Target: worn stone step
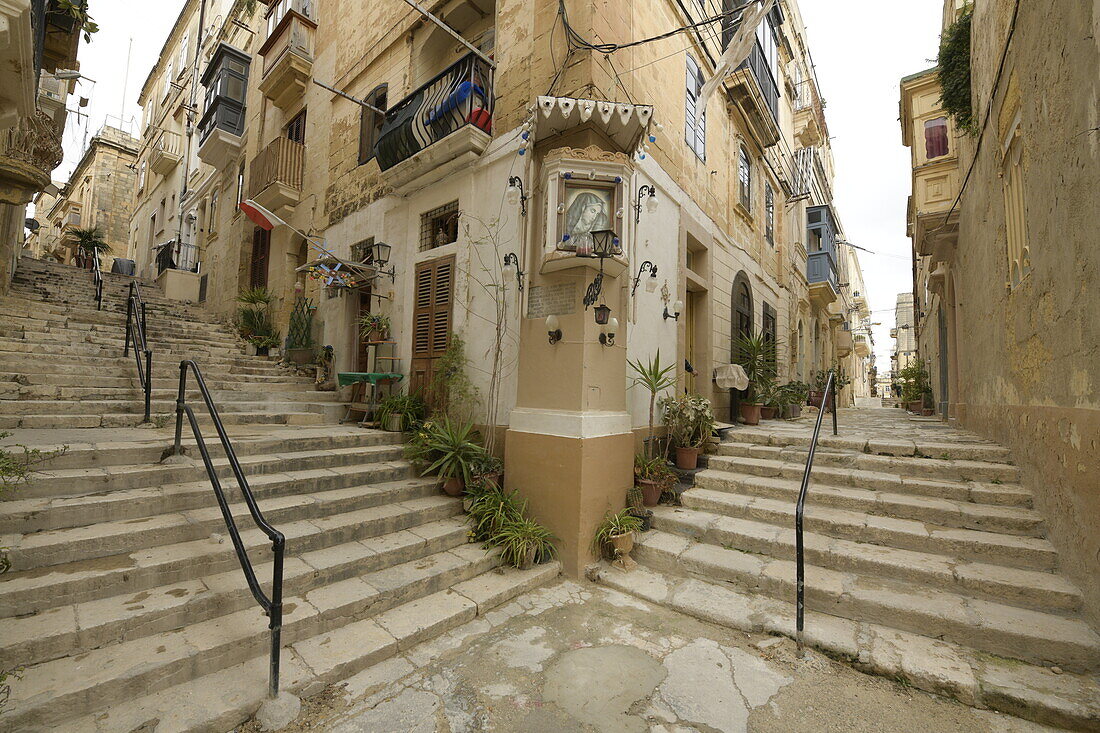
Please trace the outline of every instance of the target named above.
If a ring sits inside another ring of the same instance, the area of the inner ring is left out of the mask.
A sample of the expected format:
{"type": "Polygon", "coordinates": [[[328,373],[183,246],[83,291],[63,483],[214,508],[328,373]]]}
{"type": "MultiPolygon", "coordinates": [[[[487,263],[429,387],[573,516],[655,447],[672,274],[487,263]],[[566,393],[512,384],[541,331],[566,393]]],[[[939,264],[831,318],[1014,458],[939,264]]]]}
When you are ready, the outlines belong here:
{"type": "MultiPolygon", "coordinates": [[[[811,475],[813,481],[825,484],[933,497],[959,501],[968,501],[977,503],[1031,506],[1031,493],[1013,481],[997,478],[970,478],[938,479],[907,474],[824,465],[819,465],[816,461],[811,475]]],[[[731,473],[802,480],[806,460],[791,461],[723,456],[708,456],[707,461],[708,468],[731,473]]],[[[1006,467],[1014,471],[1016,467],[1006,467]]]]}
{"type": "MultiPolygon", "coordinates": [[[[945,555],[984,562],[1040,570],[1050,570],[1057,566],[1057,552],[1047,539],[941,526],[910,520],[824,507],[808,502],[805,511],[804,529],[836,538],[945,555]]],[[[751,519],[784,527],[794,527],[795,502],[739,495],[693,487],[683,494],[680,499],[685,507],[733,517],[751,519]]]]}
{"type": "MultiPolygon", "coordinates": [[[[1043,668],[987,654],[931,636],[922,636],[877,623],[853,621],[809,608],[806,613],[805,642],[864,671],[901,681],[930,693],[952,697],[968,705],[989,708],[1044,724],[1075,730],[1100,730],[1100,693],[1095,675],[1057,674],[1043,668]]],[[[780,600],[734,587],[664,573],[642,566],[627,574],[610,568],[601,572],[598,581],[618,590],[706,621],[735,629],[795,637],[794,598],[780,600]]]]}
{"type": "MultiPolygon", "coordinates": [[[[823,432],[819,439],[819,449],[902,457],[918,457],[922,456],[941,458],[946,455],[953,459],[973,460],[1012,463],[1012,455],[1010,450],[991,441],[969,436],[965,438],[954,436],[950,441],[929,437],[913,440],[889,436],[871,438],[847,436],[842,425],[841,435],[836,436],[823,432]]],[[[759,428],[743,427],[733,433],[729,445],[748,445],[781,449],[789,447],[808,448],[811,439],[809,433],[795,433],[759,428]]]]}
{"type": "MultiPolygon", "coordinates": [[[[1061,613],[1073,613],[1081,607],[1082,595],[1078,588],[1059,574],[966,560],[950,555],[916,551],[835,538],[813,532],[804,532],[804,554],[809,562],[835,570],[892,579],[899,579],[1002,603],[1061,613]]],[[[792,560],[795,556],[795,539],[793,527],[779,527],[764,522],[730,517],[686,509],[662,510],[654,517],[654,526],[663,531],[726,548],[777,559],[792,560]]]]}
{"type": "MultiPolygon", "coordinates": [[[[239,388],[253,388],[263,385],[283,386],[287,389],[298,389],[315,390],[315,378],[290,374],[271,376],[258,375],[227,377],[216,377],[204,371],[204,379],[211,390],[231,390],[239,388]]],[[[0,371],[0,383],[15,382],[22,386],[39,386],[72,387],[73,381],[71,374],[0,371]]],[[[80,384],[88,388],[132,388],[140,390],[141,386],[135,367],[125,376],[114,373],[98,373],[89,372],[81,375],[80,384]]],[[[159,374],[154,369],[153,382],[154,389],[178,389],[178,369],[173,376],[159,374]]]]}
{"type": "MultiPolygon", "coordinates": [[[[373,619],[358,621],[298,642],[282,651],[282,688],[304,697],[315,694],[324,688],[381,663],[483,615],[514,598],[553,580],[561,570],[556,562],[521,571],[512,569],[484,573],[450,588],[385,611],[373,619]]],[[[116,730],[134,730],[151,719],[158,720],[158,730],[188,733],[231,730],[252,717],[266,695],[268,675],[267,657],[261,656],[247,662],[152,694],[138,696],[112,705],[109,710],[51,726],[51,730],[61,733],[82,733],[105,730],[104,723],[116,730]]]]}
{"type": "MultiPolygon", "coordinates": [[[[83,559],[27,572],[9,571],[0,582],[0,617],[37,613],[56,606],[79,603],[191,580],[237,568],[237,560],[226,540],[224,523],[220,529],[211,531],[207,538],[172,544],[163,544],[127,554],[100,559],[83,559]]],[[[275,524],[287,539],[287,555],[294,555],[436,522],[461,514],[461,503],[451,498],[437,495],[367,508],[320,518],[275,524]]],[[[253,563],[267,562],[271,556],[270,540],[248,520],[240,524],[242,541],[253,563]]],[[[408,486],[420,483],[415,480],[406,480],[408,486]]]]}
{"type": "MultiPolygon", "coordinates": [[[[75,557],[91,559],[131,553],[158,546],[195,540],[225,531],[223,517],[214,497],[210,496],[208,502],[198,507],[59,529],[1,536],[13,571],[31,570],[45,566],[63,564],[75,557]]],[[[296,471],[288,475],[300,485],[298,491],[289,495],[286,476],[257,477],[256,485],[275,485],[270,495],[264,498],[261,509],[270,523],[279,524],[326,517],[373,507],[385,502],[418,499],[434,493],[434,481],[402,479],[396,484],[384,484],[380,487],[347,485],[373,474],[381,474],[383,480],[408,472],[405,466],[395,465],[388,471],[372,471],[360,464],[332,470],[296,471]]],[[[238,525],[248,526],[249,510],[243,501],[233,501],[239,493],[227,484],[225,490],[231,513],[238,525]]],[[[197,482],[186,487],[187,495],[197,496],[203,485],[197,482]]]]}
{"type": "MultiPolygon", "coordinates": [[[[904,492],[882,491],[826,485],[811,477],[808,500],[815,505],[927,522],[938,525],[1038,537],[1046,536],[1041,514],[1027,508],[977,503],[909,494],[904,492]]],[[[712,490],[795,502],[799,496],[800,480],[735,474],[731,472],[706,470],[695,475],[695,486],[712,490]]]]}
{"type": "MultiPolygon", "coordinates": [[[[902,580],[839,571],[808,563],[806,567],[806,602],[808,606],[835,615],[940,638],[972,648],[1037,664],[1056,664],[1082,673],[1100,668],[1100,637],[1079,619],[987,601],[902,580]]],[[[774,598],[795,599],[795,562],[770,558],[706,543],[695,543],[685,537],[656,531],[643,538],[636,551],[635,559],[661,571],[688,573],[711,582],[727,582],[774,598]]]]}
{"type": "MultiPolygon", "coordinates": [[[[140,386],[130,385],[123,387],[90,387],[86,386],[66,387],[55,385],[24,385],[0,382],[0,401],[33,400],[83,400],[96,401],[141,400],[143,405],[144,393],[140,386]]],[[[246,383],[234,388],[212,388],[208,382],[212,399],[218,405],[230,402],[335,402],[339,396],[334,392],[320,392],[301,384],[274,384],[262,389],[246,383]]],[[[151,399],[159,403],[175,400],[178,395],[178,384],[172,387],[167,380],[162,380],[163,387],[154,386],[151,399]]],[[[187,394],[188,400],[201,400],[201,393],[190,379],[187,394]]],[[[0,405],[1,413],[4,405],[0,405]]]]}
{"type": "MultiPolygon", "coordinates": [[[[26,400],[12,399],[0,401],[0,413],[9,417],[30,414],[51,414],[55,413],[71,416],[91,414],[103,415],[120,413],[125,414],[144,412],[144,399],[139,392],[139,396],[116,400],[64,399],[42,400],[34,399],[26,400]]],[[[285,400],[276,392],[270,394],[267,399],[249,401],[237,393],[230,393],[229,398],[214,401],[219,413],[268,411],[272,412],[291,411],[305,412],[312,411],[324,413],[326,409],[333,406],[331,398],[321,400],[316,403],[304,400],[285,400]]],[[[175,413],[176,399],[161,399],[151,401],[151,411],[156,414],[175,413]]],[[[205,411],[205,407],[192,401],[192,406],[197,412],[205,411]]]]}
{"type": "MultiPolygon", "coordinates": [[[[85,653],[97,648],[171,630],[251,607],[255,602],[239,567],[226,572],[88,602],[54,607],[33,615],[5,620],[5,636],[0,642],[0,667],[7,669],[85,653]]],[[[284,564],[284,596],[303,596],[324,586],[466,545],[468,528],[461,517],[436,522],[421,535],[411,529],[287,557],[284,564]]],[[[262,563],[254,568],[264,592],[270,594],[272,563],[262,563]]]]}
{"type": "MultiPolygon", "coordinates": [[[[67,657],[27,667],[18,686],[13,687],[9,710],[0,715],[0,726],[49,725],[131,698],[137,693],[149,693],[244,662],[268,652],[269,640],[266,618],[258,606],[183,627],[178,631],[156,634],[96,649],[78,657],[67,657]]],[[[282,643],[292,645],[443,590],[481,574],[497,564],[496,556],[477,546],[468,545],[422,559],[368,573],[284,599],[282,643]]],[[[424,612],[391,619],[392,624],[424,624],[424,612]]],[[[468,618],[476,614],[476,602],[467,600],[468,618]]]]}
{"type": "MultiPolygon", "coordinates": [[[[117,413],[69,416],[56,414],[30,415],[0,415],[0,429],[58,429],[112,427],[137,427],[143,423],[143,414],[137,413],[117,413]]],[[[226,426],[237,425],[316,425],[329,422],[322,413],[300,411],[296,409],[275,413],[267,411],[220,411],[222,421],[226,426]]],[[[212,429],[212,420],[203,413],[198,418],[200,426],[206,429],[212,429]]],[[[153,414],[167,421],[171,413],[166,411],[153,414]]]]}
{"type": "MultiPolygon", "coordinates": [[[[0,503],[0,534],[31,533],[87,526],[101,522],[131,520],[209,506],[212,498],[209,478],[200,461],[194,461],[192,465],[171,465],[160,471],[90,469],[60,472],[51,478],[58,492],[71,491],[82,483],[78,476],[87,476],[85,493],[60,497],[14,498],[0,503]]],[[[312,491],[346,489],[351,486],[408,478],[414,474],[411,465],[402,460],[401,446],[382,446],[368,449],[359,448],[296,453],[277,456],[252,456],[239,458],[250,487],[258,499],[302,492],[307,485],[312,491]]],[[[216,471],[226,492],[235,494],[237,485],[226,459],[215,459],[216,471]]]]}

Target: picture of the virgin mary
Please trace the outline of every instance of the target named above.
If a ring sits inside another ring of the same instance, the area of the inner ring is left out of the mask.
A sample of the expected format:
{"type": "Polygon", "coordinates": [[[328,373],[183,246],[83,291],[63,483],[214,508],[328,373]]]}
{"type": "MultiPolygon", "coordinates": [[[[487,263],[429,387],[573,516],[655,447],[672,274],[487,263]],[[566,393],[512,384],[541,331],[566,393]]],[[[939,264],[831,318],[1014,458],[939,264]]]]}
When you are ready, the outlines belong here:
{"type": "Polygon", "coordinates": [[[578,235],[598,230],[609,228],[610,220],[610,190],[589,189],[572,192],[567,209],[565,232],[573,239],[578,235]]]}

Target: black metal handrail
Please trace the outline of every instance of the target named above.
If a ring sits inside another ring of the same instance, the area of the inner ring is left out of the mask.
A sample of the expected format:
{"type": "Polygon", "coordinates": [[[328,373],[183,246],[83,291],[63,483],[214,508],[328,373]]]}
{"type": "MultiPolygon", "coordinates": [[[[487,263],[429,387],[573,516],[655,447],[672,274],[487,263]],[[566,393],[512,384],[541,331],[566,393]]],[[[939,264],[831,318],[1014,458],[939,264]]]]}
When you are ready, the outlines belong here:
{"type": "Polygon", "coordinates": [[[98,249],[93,252],[93,279],[95,286],[95,297],[97,304],[97,310],[102,310],[103,288],[103,279],[101,270],[101,266],[98,249]]]}
{"type": "Polygon", "coordinates": [[[136,281],[131,281],[127,303],[126,339],[123,356],[129,355],[131,343],[134,348],[135,361],[144,392],[144,422],[150,423],[152,383],[152,351],[148,346],[146,335],[147,331],[146,306],[141,296],[140,287],[136,281]],[[141,357],[144,356],[144,365],[141,357]]]}
{"type": "Polygon", "coordinates": [[[184,415],[186,414],[237,556],[251,593],[268,617],[271,634],[271,645],[269,675],[269,691],[272,698],[278,696],[282,614],[283,572],[285,537],[265,520],[256,502],[198,366],[194,360],[183,360],[180,364],[180,376],[176,412],[174,455],[182,455],[181,441],[184,415]],[[186,380],[188,368],[192,371],[229,463],[250,514],[256,524],[272,542],[273,560],[271,598],[264,594],[242,541],[194,413],[186,401],[186,380]]]}
{"type": "Polygon", "coordinates": [[[804,552],[803,529],[804,508],[812,468],[825,408],[827,404],[831,406],[833,429],[833,434],[838,435],[835,377],[835,373],[830,371],[827,379],[809,448],[806,464],[797,501],[795,515],[796,549],[796,640],[799,653],[802,649],[804,622],[804,552]]]}

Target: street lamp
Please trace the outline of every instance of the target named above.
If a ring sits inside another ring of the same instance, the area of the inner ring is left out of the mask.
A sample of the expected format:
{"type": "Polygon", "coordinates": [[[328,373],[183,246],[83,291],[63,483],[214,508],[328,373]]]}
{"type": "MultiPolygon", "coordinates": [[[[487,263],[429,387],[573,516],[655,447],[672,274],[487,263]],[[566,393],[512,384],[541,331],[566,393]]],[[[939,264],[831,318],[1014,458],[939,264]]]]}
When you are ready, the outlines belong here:
{"type": "Polygon", "coordinates": [[[659,200],[656,195],[656,190],[655,186],[649,185],[643,185],[638,189],[637,196],[637,201],[633,206],[635,213],[635,223],[637,224],[640,220],[640,216],[643,198],[645,198],[647,211],[652,214],[656,212],[659,204],[659,200]]]}
{"type": "Polygon", "coordinates": [[[641,265],[637,274],[632,283],[631,293],[631,297],[633,297],[642,277],[643,273],[648,270],[651,274],[647,282],[647,291],[652,292],[656,286],[657,268],[652,261],[646,260],[641,265]]]}
{"type": "Polygon", "coordinates": [[[517,280],[519,292],[523,292],[524,288],[524,281],[525,273],[519,269],[519,262],[516,253],[508,253],[504,256],[503,265],[505,279],[509,279],[514,276],[517,280]]]}
{"type": "Polygon", "coordinates": [[[667,305],[665,306],[663,316],[665,320],[669,319],[678,320],[681,314],[683,305],[682,301],[678,300],[673,304],[673,313],[670,313],[667,305]]]}

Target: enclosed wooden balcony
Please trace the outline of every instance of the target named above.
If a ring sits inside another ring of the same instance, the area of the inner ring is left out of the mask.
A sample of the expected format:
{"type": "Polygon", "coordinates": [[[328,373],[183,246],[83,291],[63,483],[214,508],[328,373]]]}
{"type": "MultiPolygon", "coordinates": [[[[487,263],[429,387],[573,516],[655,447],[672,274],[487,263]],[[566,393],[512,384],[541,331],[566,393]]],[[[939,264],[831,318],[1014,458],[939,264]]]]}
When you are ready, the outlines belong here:
{"type": "Polygon", "coordinates": [[[870,344],[867,336],[863,334],[857,334],[853,336],[854,349],[858,357],[865,357],[871,354],[870,344]]]}
{"type": "Polygon", "coordinates": [[[389,108],[375,147],[376,156],[385,182],[397,189],[415,182],[424,183],[428,174],[436,179],[473,162],[483,153],[491,141],[494,98],[492,68],[475,54],[470,53],[389,108]]]}
{"type": "Polygon", "coordinates": [[[299,202],[303,185],[305,145],[291,140],[285,137],[278,137],[268,145],[253,159],[250,166],[249,189],[249,197],[276,214],[282,208],[293,209],[299,202]]]}
{"type": "Polygon", "coordinates": [[[181,136],[174,132],[162,131],[151,147],[150,154],[150,168],[156,173],[163,176],[168,174],[182,161],[182,149],[181,136]]]}
{"type": "Polygon", "coordinates": [[[756,42],[746,61],[726,80],[725,85],[741,109],[753,135],[765,148],[775,144],[782,138],[778,122],[779,113],[778,109],[779,89],[773,72],[769,67],[760,44],[756,42]]]}
{"type": "Polygon", "coordinates": [[[264,58],[263,74],[259,87],[262,93],[281,109],[289,109],[301,99],[310,83],[313,63],[314,35],[318,24],[308,16],[311,12],[311,3],[306,0],[281,0],[272,5],[268,12],[268,36],[258,53],[264,58]]]}

